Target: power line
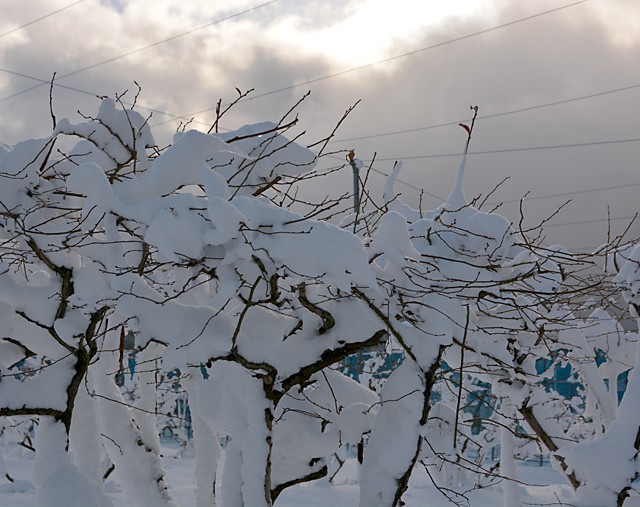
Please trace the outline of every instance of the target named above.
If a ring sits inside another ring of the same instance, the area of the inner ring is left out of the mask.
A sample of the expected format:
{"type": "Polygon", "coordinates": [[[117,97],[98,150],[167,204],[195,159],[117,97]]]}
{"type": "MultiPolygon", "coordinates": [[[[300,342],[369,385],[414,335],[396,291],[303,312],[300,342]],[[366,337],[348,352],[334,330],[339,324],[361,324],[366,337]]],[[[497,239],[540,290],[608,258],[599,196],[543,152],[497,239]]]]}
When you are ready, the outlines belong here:
{"type": "MultiPolygon", "coordinates": [[[[609,218],[601,219],[585,220],[557,223],[545,224],[544,228],[555,227],[590,224],[614,221],[631,220],[636,219],[638,214],[630,216],[609,218]]],[[[593,192],[604,190],[610,190],[635,186],[640,186],[639,182],[626,185],[619,185],[608,187],[602,187],[594,189],[588,189],[556,194],[543,195],[534,197],[524,199],[529,200],[551,197],[571,195],[575,194],[593,192]]],[[[441,197],[423,190],[423,189],[405,181],[397,178],[396,181],[416,190],[420,191],[429,196],[442,201],[446,200],[441,197]]],[[[372,171],[387,177],[390,175],[379,170],[371,168],[372,171]]],[[[519,200],[501,201],[502,203],[519,202],[519,200]]]]}
{"type": "MultiPolygon", "coordinates": [[[[255,100],[267,96],[294,89],[303,86],[323,81],[358,71],[424,52],[491,32],[553,13],[588,2],[589,0],[579,0],[579,1],[514,20],[485,29],[461,36],[428,46],[403,53],[373,62],[341,71],[273,90],[260,94],[247,97],[242,101],[255,100]]],[[[204,113],[215,109],[215,106],[205,109],[184,116],[191,116],[204,113]]]]}
{"type": "MultiPolygon", "coordinates": [[[[50,84],[51,80],[47,80],[19,72],[4,68],[0,68],[0,72],[2,72],[16,76],[40,82],[39,86],[46,84],[50,84]]],[[[79,93],[86,95],[90,95],[95,97],[99,95],[99,94],[94,93],[78,88],[60,84],[54,82],[54,85],[61,88],[66,89],[79,93]]]]}
{"type": "MultiPolygon", "coordinates": [[[[435,194],[425,191],[424,189],[410,183],[405,180],[396,177],[395,181],[415,190],[419,191],[429,196],[437,199],[443,202],[445,199],[435,194]]],[[[382,171],[369,166],[368,169],[374,172],[387,178],[391,175],[382,171]]],[[[340,161],[341,159],[338,157],[333,155],[329,155],[330,158],[340,161]]]]}
{"type": "MultiPolygon", "coordinates": [[[[613,144],[620,144],[640,141],[640,138],[631,138],[629,139],[609,140],[566,144],[511,148],[468,152],[468,155],[482,155],[529,151],[535,151],[553,149],[562,149],[613,144]]],[[[616,92],[640,87],[640,82],[639,84],[569,99],[513,110],[509,112],[497,113],[483,117],[483,119],[507,115],[539,108],[557,105],[576,100],[582,100],[616,92]]],[[[377,158],[378,161],[390,161],[437,158],[454,157],[459,157],[462,153],[454,152],[446,153],[396,157],[377,158]]],[[[147,107],[137,103],[136,108],[167,116],[173,119],[188,120],[205,125],[210,125],[208,123],[154,108],[147,107]]],[[[38,81],[40,86],[51,83],[51,81],[0,67],[0,71],[30,80],[38,81]]],[[[54,82],[54,86],[94,97],[100,97],[101,94],[54,82]]],[[[456,125],[460,122],[449,122],[419,129],[433,128],[448,125],[456,125]]],[[[417,190],[423,190],[399,179],[397,181],[417,190]]],[[[342,141],[354,139],[361,139],[375,136],[365,136],[358,138],[342,139],[342,141]]],[[[545,196],[528,198],[529,200],[546,197],[545,196]]],[[[383,171],[373,170],[387,176],[383,171]]],[[[406,132],[417,129],[408,129],[400,132],[406,132]]],[[[617,186],[609,188],[621,188],[624,186],[617,186]]],[[[166,123],[162,122],[153,127],[166,123]]],[[[505,203],[514,201],[502,201],[505,203]]],[[[443,198],[433,195],[432,197],[443,198]]]]}
{"type": "Polygon", "coordinates": [[[638,214],[630,216],[599,219],[587,220],[576,221],[560,223],[553,223],[544,225],[545,228],[554,227],[568,226],[573,225],[577,225],[590,224],[614,221],[631,220],[636,219],[638,214]]]}
{"type": "Polygon", "coordinates": [[[528,196],[521,199],[514,199],[490,202],[486,205],[506,204],[515,203],[524,200],[525,202],[547,198],[562,197],[567,197],[569,196],[604,191],[608,191],[621,189],[625,189],[633,187],[640,186],[640,183],[636,182],[628,184],[594,188],[559,193],[539,195],[528,197],[528,196]]]}
{"type": "MultiPolygon", "coordinates": [[[[516,151],[536,150],[562,148],[567,148],[602,145],[633,142],[639,142],[640,138],[635,138],[631,139],[602,141],[556,145],[494,150],[490,150],[479,152],[469,152],[468,155],[476,154],[480,155],[494,153],[502,153],[516,151]]],[[[640,186],[640,183],[636,182],[624,185],[618,185],[571,191],[566,192],[540,195],[528,197],[524,197],[524,201],[529,201],[557,197],[566,197],[574,195],[604,191],[624,189],[632,187],[640,186]]],[[[448,154],[430,155],[410,157],[386,158],[376,158],[377,161],[390,161],[426,158],[446,157],[453,156],[460,157],[461,153],[452,153],[448,154]]],[[[488,205],[505,204],[520,202],[521,199],[511,199],[487,203],[488,205]]],[[[397,179],[395,180],[417,190],[423,190],[418,187],[407,182],[397,179]]],[[[443,198],[427,192],[424,193],[444,201],[443,198]]],[[[387,173],[373,169],[371,169],[377,172],[388,177],[387,173]]]]}
{"type": "MultiPolygon", "coordinates": [[[[514,114],[545,108],[598,97],[630,90],[640,88],[640,83],[580,96],[516,109],[485,115],[481,116],[479,120],[491,119],[514,114]]],[[[466,118],[461,120],[429,125],[428,126],[418,127],[375,134],[333,140],[329,141],[333,143],[368,139],[372,138],[410,133],[456,125],[467,120],[466,118]]]]}
{"type": "MultiPolygon", "coordinates": [[[[17,72],[8,69],[0,68],[0,72],[4,72],[28,79],[39,81],[43,85],[51,82],[43,79],[17,72]]],[[[57,83],[53,83],[58,87],[97,98],[99,94],[73,87],[57,83]]],[[[162,114],[177,119],[184,119],[186,118],[174,114],[136,104],[136,108],[145,110],[150,112],[162,114]]],[[[426,191],[399,178],[396,178],[396,181],[411,188],[422,192],[427,195],[443,201],[444,199],[441,197],[426,191]]],[[[374,168],[371,168],[372,171],[389,178],[389,174],[374,168]]],[[[207,125],[207,123],[194,120],[195,122],[207,125]]],[[[124,104],[131,105],[131,104],[123,101],[124,104]]],[[[331,157],[337,159],[337,157],[331,157]]]]}
{"type": "MultiPolygon", "coordinates": [[[[584,3],[590,0],[580,0],[580,1],[499,25],[440,43],[358,67],[353,68],[339,73],[326,76],[288,87],[247,98],[243,100],[251,100],[278,92],[345,74],[431,49],[502,28],[584,3]]],[[[211,25],[262,7],[280,0],[272,0],[226,18],[221,19],[172,37],[132,51],[59,77],[61,79],[115,60],[179,37],[211,25]]],[[[586,99],[639,87],[639,84],[626,87],[559,101],[552,102],[484,116],[483,119],[487,119],[530,110],[557,105],[573,101],[586,99]]],[[[336,140],[331,142],[349,141],[394,134],[424,130],[458,124],[461,121],[453,121],[439,124],[383,134],[336,140]]],[[[40,87],[50,81],[1,68],[0,71],[39,81],[38,85],[21,91],[0,100],[2,102],[21,94],[40,87]]],[[[187,115],[177,115],[138,105],[139,108],[144,109],[166,115],[174,119],[188,120],[192,116],[213,110],[213,107],[187,115]]],[[[54,85],[85,94],[96,95],[79,89],[55,83],[54,85]]],[[[154,126],[163,125],[165,121],[154,126]]]]}
{"type": "MultiPolygon", "coordinates": [[[[632,138],[628,139],[609,140],[577,143],[537,146],[509,148],[503,149],[476,151],[467,152],[469,156],[474,155],[484,155],[516,152],[531,151],[536,151],[554,149],[560,149],[575,148],[593,146],[639,142],[640,138],[632,138]]],[[[463,154],[456,152],[449,153],[430,154],[410,156],[390,157],[376,159],[382,161],[408,160],[436,158],[453,157],[459,157],[463,154]]]]}
{"type": "MultiPolygon", "coordinates": [[[[246,14],[279,1],[281,0],[271,0],[269,1],[215,20],[205,24],[161,40],[154,42],[142,47],[121,54],[96,63],[59,76],[58,79],[64,79],[120,59],[146,50],[177,39],[195,32],[223,22],[246,14]]],[[[35,89],[39,88],[44,85],[42,83],[1,98],[0,102],[6,101],[35,89]]]]}
{"type": "MultiPolygon", "coordinates": [[[[0,68],[0,72],[4,72],[10,74],[27,79],[38,81],[40,86],[51,83],[51,81],[3,68],[0,68]]],[[[101,97],[101,94],[70,86],[58,83],[54,81],[54,86],[57,87],[93,97],[101,97]]],[[[184,119],[183,117],[164,111],[144,106],[136,103],[135,108],[172,117],[174,119],[184,119]]],[[[123,104],[131,106],[133,104],[126,101],[122,101],[123,104]]],[[[204,125],[208,125],[207,123],[194,120],[196,122],[204,125]]]]}
{"type": "Polygon", "coordinates": [[[60,77],[60,79],[69,77],[80,73],[103,65],[131,55],[135,54],[191,34],[214,25],[236,18],[272,4],[279,2],[281,0],[271,0],[246,9],[215,20],[205,24],[167,38],[154,42],[142,47],[126,52],[122,54],[68,73],[60,77]]]}
{"type": "MultiPolygon", "coordinates": [[[[624,189],[640,186],[640,182],[628,183],[630,184],[609,186],[578,190],[559,193],[547,194],[531,196],[526,196],[519,199],[514,199],[494,201],[485,204],[488,206],[503,204],[519,203],[521,200],[525,202],[549,198],[564,197],[568,197],[574,195],[624,189]]],[[[397,178],[396,181],[416,190],[423,191],[423,189],[406,181],[397,178]]],[[[441,197],[424,191],[425,194],[443,201],[446,200],[441,197]]],[[[388,177],[389,175],[381,171],[372,168],[373,171],[388,177]]]]}
{"type": "Polygon", "coordinates": [[[45,19],[55,15],[68,9],[85,1],[86,0],[78,0],[59,9],[42,16],[38,18],[32,20],[8,31],[0,34],[0,38],[2,38],[17,31],[21,30],[27,27],[45,19]]]}
{"type": "MultiPolygon", "coordinates": [[[[424,190],[424,189],[414,185],[406,181],[399,178],[397,178],[394,180],[411,188],[419,191],[429,196],[437,199],[444,202],[445,199],[437,195],[424,190]]],[[[372,171],[386,177],[390,176],[389,174],[377,169],[371,168],[372,171]]]]}

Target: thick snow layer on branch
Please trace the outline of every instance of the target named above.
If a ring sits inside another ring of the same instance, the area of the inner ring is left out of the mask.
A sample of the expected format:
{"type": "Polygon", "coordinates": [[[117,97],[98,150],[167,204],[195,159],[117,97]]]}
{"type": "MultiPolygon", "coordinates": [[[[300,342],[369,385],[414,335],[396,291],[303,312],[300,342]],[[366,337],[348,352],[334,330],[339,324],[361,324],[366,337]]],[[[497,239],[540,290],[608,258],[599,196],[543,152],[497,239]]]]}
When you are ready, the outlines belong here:
{"type": "Polygon", "coordinates": [[[410,239],[407,221],[400,213],[394,211],[390,211],[381,218],[377,231],[369,248],[370,256],[375,257],[379,255],[384,255],[383,262],[386,261],[400,268],[406,265],[405,259],[410,258],[416,260],[421,256],[414,246],[410,239]]]}
{"type": "Polygon", "coordinates": [[[585,481],[579,492],[587,505],[613,505],[618,494],[626,487],[630,485],[640,472],[638,460],[638,451],[635,447],[640,431],[640,416],[637,409],[640,404],[640,375],[637,370],[638,361],[636,367],[630,376],[625,395],[619,407],[616,420],[611,423],[605,433],[591,441],[585,441],[561,451],[569,468],[579,471],[584,475],[585,481]]]}
{"type": "Polygon", "coordinates": [[[75,372],[75,357],[63,357],[56,361],[52,358],[47,361],[36,374],[25,380],[18,379],[11,375],[2,378],[0,384],[0,407],[6,407],[10,409],[35,408],[52,409],[62,411],[66,409],[67,398],[66,387],[70,382],[75,372]]]}
{"type": "MultiPolygon", "coordinates": [[[[115,471],[131,504],[142,507],[177,507],[168,491],[164,478],[165,474],[159,455],[154,448],[143,440],[144,436],[137,426],[128,406],[114,381],[114,374],[118,369],[118,360],[115,352],[104,352],[96,365],[93,380],[100,417],[101,432],[105,437],[104,443],[115,466],[115,471]]],[[[112,332],[107,335],[109,346],[113,349],[116,342],[116,333],[112,332]]]]}
{"type": "Polygon", "coordinates": [[[154,146],[155,144],[151,131],[146,119],[139,113],[131,109],[117,109],[116,103],[113,99],[107,98],[102,101],[97,114],[97,120],[108,126],[113,135],[120,139],[129,147],[142,148],[154,146]],[[135,135],[135,142],[133,138],[135,135]]]}
{"type": "Polygon", "coordinates": [[[67,180],[67,191],[85,195],[82,208],[82,215],[84,220],[81,227],[85,230],[90,230],[94,228],[100,220],[103,214],[111,211],[113,204],[113,193],[112,188],[102,168],[92,161],[81,165],[73,169],[67,180]]]}
{"type": "MultiPolygon", "coordinates": [[[[240,149],[228,144],[218,137],[193,130],[176,136],[175,143],[156,159],[146,173],[139,177],[128,181],[118,187],[120,197],[124,203],[129,204],[140,202],[155,196],[165,195],[184,186],[209,183],[209,188],[214,189],[224,183],[213,174],[206,162],[217,153],[223,151],[228,151],[241,158],[248,157],[240,149]]],[[[224,193],[225,183],[221,190],[214,191],[224,193]]]]}
{"type": "Polygon", "coordinates": [[[615,273],[614,282],[618,284],[624,289],[623,293],[626,301],[631,304],[640,307],[640,245],[625,248],[610,255],[609,269],[615,273]]]}
{"type": "Polygon", "coordinates": [[[169,370],[183,366],[187,362],[197,364],[210,358],[225,354],[230,350],[233,325],[229,317],[225,314],[204,306],[185,305],[173,300],[167,300],[142,281],[134,280],[129,289],[119,300],[116,308],[124,315],[135,316],[136,321],[130,323],[130,327],[137,331],[139,343],[143,345],[153,338],[171,345],[165,356],[165,367],[169,370]]]}
{"type": "Polygon", "coordinates": [[[265,421],[265,417],[271,405],[265,398],[262,383],[247,370],[234,363],[222,361],[214,364],[210,371],[210,377],[205,381],[198,381],[195,386],[200,416],[209,424],[212,430],[230,437],[225,452],[226,457],[223,475],[223,489],[221,493],[223,505],[237,506],[248,505],[259,507],[267,505],[265,486],[265,480],[270,452],[268,441],[270,434],[265,421]]]}
{"type": "Polygon", "coordinates": [[[37,492],[37,507],[85,507],[89,505],[96,507],[112,507],[113,503],[104,492],[99,484],[90,479],[85,473],[74,465],[65,449],[67,438],[63,424],[46,417],[40,420],[36,434],[36,460],[34,464],[33,477],[37,492]]]}
{"type": "Polygon", "coordinates": [[[417,451],[417,444],[422,435],[422,428],[419,423],[422,415],[423,403],[424,379],[423,374],[415,363],[406,359],[391,375],[384,385],[380,394],[380,406],[368,444],[365,450],[360,483],[360,507],[387,507],[392,505],[398,486],[398,482],[405,473],[417,451]]]}
{"type": "Polygon", "coordinates": [[[239,235],[239,229],[242,222],[248,223],[249,221],[238,209],[225,199],[215,196],[209,199],[208,212],[209,218],[213,224],[214,228],[207,230],[204,236],[204,242],[210,245],[222,245],[233,239],[239,235]]]}
{"type": "Polygon", "coordinates": [[[102,166],[104,170],[113,169],[118,164],[124,164],[131,160],[134,153],[138,153],[141,158],[146,148],[155,145],[150,129],[145,120],[137,111],[118,109],[113,99],[104,99],[101,104],[96,118],[79,124],[73,124],[66,118],[59,121],[54,130],[54,135],[63,134],[80,137],[89,140],[93,146],[107,155],[113,162],[108,166],[102,166]]]}
{"type": "Polygon", "coordinates": [[[370,431],[375,417],[375,404],[378,400],[378,396],[366,387],[335,371],[327,370],[312,377],[307,387],[294,390],[279,403],[275,416],[273,435],[272,483],[276,486],[320,470],[341,446],[358,443],[364,433],[370,431]]]}
{"type": "Polygon", "coordinates": [[[235,131],[217,135],[250,157],[246,160],[239,160],[237,156],[228,153],[220,152],[210,159],[209,165],[221,173],[238,195],[249,195],[259,188],[279,177],[287,177],[300,175],[310,171],[315,167],[316,157],[314,153],[309,150],[286,138],[282,133],[273,131],[278,126],[272,122],[263,122],[251,125],[246,125],[235,131]]]}
{"type": "Polygon", "coordinates": [[[19,143],[3,156],[0,162],[0,201],[3,205],[3,210],[17,211],[16,207],[21,205],[26,208],[33,202],[27,194],[29,190],[33,190],[39,182],[39,176],[38,172],[46,159],[48,149],[53,141],[50,137],[41,139],[33,139],[19,143]]]}
{"type": "Polygon", "coordinates": [[[324,310],[331,313],[336,323],[328,332],[319,333],[322,322],[318,316],[306,311],[302,317],[302,329],[288,337],[296,325],[296,319],[281,317],[275,312],[252,306],[245,316],[238,339],[238,351],[249,360],[258,363],[267,363],[277,368],[281,379],[285,379],[307,365],[317,362],[324,353],[341,347],[348,343],[352,343],[369,339],[380,330],[380,323],[373,318],[367,306],[362,302],[353,299],[340,302],[331,301],[321,304],[324,310]]]}
{"type": "Polygon", "coordinates": [[[292,275],[299,274],[310,278],[323,277],[325,283],[349,291],[351,284],[372,288],[376,287],[377,283],[367,263],[367,256],[361,239],[356,236],[329,223],[303,220],[299,215],[271,205],[263,199],[244,198],[232,200],[241,214],[249,220],[248,226],[253,230],[250,236],[257,256],[263,248],[277,265],[285,266],[292,275]]]}

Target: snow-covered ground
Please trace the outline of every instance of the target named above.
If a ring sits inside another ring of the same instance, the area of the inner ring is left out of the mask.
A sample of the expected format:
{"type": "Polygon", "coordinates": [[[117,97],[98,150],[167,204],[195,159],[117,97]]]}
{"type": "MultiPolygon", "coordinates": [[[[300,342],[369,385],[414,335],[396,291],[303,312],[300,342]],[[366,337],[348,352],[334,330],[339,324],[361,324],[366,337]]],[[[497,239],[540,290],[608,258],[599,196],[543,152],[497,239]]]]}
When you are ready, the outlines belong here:
{"type": "MultiPolygon", "coordinates": [[[[357,465],[355,459],[349,459],[336,479],[339,485],[331,485],[325,480],[290,488],[284,491],[276,503],[277,507],[358,507],[357,465]]],[[[520,489],[523,505],[583,506],[588,504],[577,502],[569,487],[564,483],[561,476],[548,465],[538,466],[532,462],[518,465],[517,471],[521,482],[520,489]]],[[[33,507],[36,503],[36,493],[30,478],[33,459],[27,455],[22,457],[6,457],[6,464],[15,482],[0,484],[0,507],[33,507]]],[[[174,497],[181,507],[194,507],[196,503],[193,484],[194,459],[167,457],[174,454],[175,449],[165,448],[164,465],[167,471],[169,485],[174,497]]],[[[420,468],[416,468],[409,489],[403,497],[406,507],[442,507],[454,505],[430,483],[428,477],[420,468]]],[[[468,500],[460,496],[456,498],[462,505],[473,507],[498,507],[503,505],[501,487],[497,486],[465,493],[468,500]]],[[[120,489],[114,481],[108,481],[106,489],[114,501],[115,507],[136,507],[127,505],[120,489]]],[[[632,497],[625,502],[625,507],[640,507],[640,498],[632,497]]]]}

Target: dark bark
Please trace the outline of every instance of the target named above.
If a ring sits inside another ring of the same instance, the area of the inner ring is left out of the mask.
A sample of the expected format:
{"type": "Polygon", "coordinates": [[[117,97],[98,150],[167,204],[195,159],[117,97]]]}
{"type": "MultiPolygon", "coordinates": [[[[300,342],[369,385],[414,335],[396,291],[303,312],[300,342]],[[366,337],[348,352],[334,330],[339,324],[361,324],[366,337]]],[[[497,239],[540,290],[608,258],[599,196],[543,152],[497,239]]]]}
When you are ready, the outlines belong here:
{"type": "MultiPolygon", "coordinates": [[[[630,492],[632,489],[631,485],[624,488],[618,493],[616,507],[622,507],[627,498],[630,496],[630,492]]],[[[640,428],[638,428],[634,442],[634,447],[636,451],[640,451],[640,428]]],[[[640,475],[640,474],[636,473],[630,482],[635,481],[640,475]]],[[[637,452],[636,454],[636,460],[637,458],[637,452]]]]}
{"type": "Polygon", "coordinates": [[[273,421],[273,415],[271,409],[267,408],[265,411],[265,422],[268,433],[266,439],[268,450],[268,456],[265,469],[265,479],[264,484],[265,498],[268,505],[272,505],[274,498],[273,499],[271,478],[272,466],[271,459],[273,447],[272,441],[273,421]]]}
{"type": "Polygon", "coordinates": [[[274,403],[276,404],[282,396],[292,388],[305,382],[315,373],[329,366],[342,360],[348,356],[364,349],[378,345],[387,334],[385,329],[378,331],[370,338],[362,342],[347,343],[338,348],[325,350],[318,361],[302,368],[299,371],[282,381],[280,391],[274,393],[274,403]]]}
{"type": "Polygon", "coordinates": [[[271,497],[273,504],[280,494],[287,488],[295,485],[320,479],[324,477],[328,474],[328,469],[326,465],[320,469],[316,471],[310,473],[302,477],[291,480],[281,484],[272,489],[271,493],[271,497]]]}
{"type": "Polygon", "coordinates": [[[335,320],[331,313],[323,309],[317,305],[310,302],[306,294],[306,287],[305,283],[301,283],[296,288],[298,292],[298,298],[303,307],[321,318],[323,323],[322,324],[318,331],[320,335],[325,333],[335,326],[335,320]]]}
{"type": "Polygon", "coordinates": [[[572,487],[576,490],[580,487],[581,483],[576,477],[574,472],[568,472],[568,467],[565,462],[563,457],[556,454],[559,448],[552,438],[541,425],[533,412],[533,408],[529,406],[525,403],[519,410],[527,423],[537,435],[540,440],[552,455],[553,458],[559,463],[561,468],[572,487]]]}

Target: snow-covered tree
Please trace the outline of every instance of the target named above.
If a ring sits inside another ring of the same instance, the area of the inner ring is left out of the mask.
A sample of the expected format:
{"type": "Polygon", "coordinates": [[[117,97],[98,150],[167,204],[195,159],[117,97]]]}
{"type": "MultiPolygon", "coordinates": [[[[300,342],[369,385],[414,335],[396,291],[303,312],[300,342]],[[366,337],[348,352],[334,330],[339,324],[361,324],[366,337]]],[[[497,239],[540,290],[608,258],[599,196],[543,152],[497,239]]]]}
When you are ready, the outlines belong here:
{"type": "MultiPolygon", "coordinates": [[[[177,506],[165,479],[158,434],[177,391],[162,390],[170,373],[189,405],[196,461],[195,480],[197,507],[271,506],[286,487],[327,476],[331,456],[368,435],[360,476],[361,506],[398,506],[419,463],[442,488],[487,483],[483,463],[471,463],[471,449],[480,457],[485,449],[463,420],[462,394],[471,377],[490,384],[498,402],[493,421],[500,425],[505,503],[517,506],[512,437],[523,420],[577,488],[596,484],[587,471],[581,475],[549,426],[547,397],[540,395],[535,359],[562,350],[579,369],[592,402],[588,415],[604,428],[603,439],[625,413],[628,394],[617,409],[609,386],[625,368],[632,336],[616,344],[595,323],[571,318],[571,297],[588,293],[591,286],[571,287],[566,280],[583,263],[560,248],[545,249],[500,215],[481,211],[463,195],[466,148],[454,188],[444,205],[432,211],[413,210],[393,191],[400,164],[388,180],[381,205],[365,210],[372,196],[356,200],[359,209],[336,226],[330,218],[337,201],[304,204],[296,198],[296,187],[324,173],[314,168],[323,149],[317,154],[287,137],[296,121],[265,122],[222,133],[179,131],[168,148],[158,149],[146,119],[117,100],[104,99],[95,117],[56,121],[51,136],[0,150],[0,348],[0,417],[38,418],[34,479],[40,507],[113,505],[102,484],[112,470],[131,506],[177,506]],[[347,357],[382,345],[401,350],[405,358],[375,392],[345,376],[337,365],[347,357]],[[603,369],[579,359],[602,349],[611,361],[603,369]],[[135,336],[135,364],[130,364],[127,337],[135,336]],[[440,383],[450,392],[435,400],[440,383]]],[[[348,164],[360,164],[351,153],[348,164]]]]}

